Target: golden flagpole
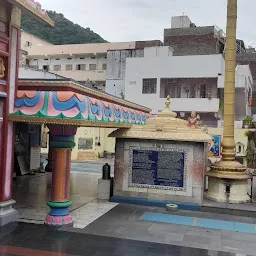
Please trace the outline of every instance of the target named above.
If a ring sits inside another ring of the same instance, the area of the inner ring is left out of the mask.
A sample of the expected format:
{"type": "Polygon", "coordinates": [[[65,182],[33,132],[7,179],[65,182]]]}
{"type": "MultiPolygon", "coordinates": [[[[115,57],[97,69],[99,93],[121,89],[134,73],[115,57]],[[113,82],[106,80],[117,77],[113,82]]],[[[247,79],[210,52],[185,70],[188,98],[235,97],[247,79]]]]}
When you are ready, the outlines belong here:
{"type": "Polygon", "coordinates": [[[209,184],[207,196],[210,199],[221,202],[242,203],[246,202],[250,199],[247,194],[247,184],[248,176],[245,171],[247,168],[235,160],[235,146],[234,133],[235,111],[235,81],[236,59],[236,54],[237,50],[236,45],[237,15],[237,0],[228,0],[227,11],[226,42],[225,53],[225,75],[224,98],[224,120],[222,152],[222,159],[211,166],[211,171],[207,173],[209,181],[209,184]]]}
{"type": "Polygon", "coordinates": [[[237,53],[236,44],[236,38],[237,16],[237,0],[228,0],[227,17],[226,40],[225,63],[225,76],[224,99],[224,121],[223,142],[222,161],[235,161],[235,145],[234,134],[235,100],[235,80],[236,58],[236,51],[237,53]]]}

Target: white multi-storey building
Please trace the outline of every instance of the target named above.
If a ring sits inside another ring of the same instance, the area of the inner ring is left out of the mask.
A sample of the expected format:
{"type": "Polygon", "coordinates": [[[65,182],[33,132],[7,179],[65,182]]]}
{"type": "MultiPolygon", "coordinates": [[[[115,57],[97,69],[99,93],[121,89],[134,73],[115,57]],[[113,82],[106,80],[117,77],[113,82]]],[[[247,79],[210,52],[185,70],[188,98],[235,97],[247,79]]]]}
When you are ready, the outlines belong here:
{"type": "MultiPolygon", "coordinates": [[[[80,82],[89,82],[99,89],[105,90],[105,88],[107,77],[107,51],[111,51],[115,50],[120,51],[131,51],[136,49],[145,45],[161,45],[161,41],[141,41],[109,43],[87,44],[58,45],[54,45],[22,30],[21,39],[21,50],[22,48],[21,56],[22,58],[21,65],[28,66],[33,69],[49,71],[58,75],[76,80],[80,82]]],[[[115,57],[111,60],[115,61],[115,57]]]]}
{"type": "MultiPolygon", "coordinates": [[[[163,108],[166,96],[170,95],[171,99],[171,109],[179,114],[183,118],[188,118],[191,111],[195,111],[200,114],[201,118],[205,124],[211,127],[221,126],[221,122],[218,122],[224,93],[224,83],[225,63],[222,54],[208,55],[173,56],[173,51],[171,47],[167,46],[144,48],[144,57],[135,57],[126,59],[125,83],[124,91],[125,99],[132,101],[151,108],[156,113],[163,108]]],[[[241,122],[236,125],[241,126],[243,118],[250,113],[249,100],[252,90],[252,76],[249,68],[246,64],[242,66],[237,66],[236,73],[236,120],[241,122]]]]}

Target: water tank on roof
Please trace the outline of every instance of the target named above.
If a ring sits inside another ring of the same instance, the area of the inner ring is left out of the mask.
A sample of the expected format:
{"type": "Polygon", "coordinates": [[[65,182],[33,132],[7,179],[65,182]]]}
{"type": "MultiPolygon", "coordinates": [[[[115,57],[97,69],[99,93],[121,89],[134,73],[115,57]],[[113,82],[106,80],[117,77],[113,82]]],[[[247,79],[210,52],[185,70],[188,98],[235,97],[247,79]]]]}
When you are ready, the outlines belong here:
{"type": "Polygon", "coordinates": [[[174,16],[176,17],[172,17],[171,26],[171,28],[190,28],[191,26],[191,21],[188,16],[174,16]]]}

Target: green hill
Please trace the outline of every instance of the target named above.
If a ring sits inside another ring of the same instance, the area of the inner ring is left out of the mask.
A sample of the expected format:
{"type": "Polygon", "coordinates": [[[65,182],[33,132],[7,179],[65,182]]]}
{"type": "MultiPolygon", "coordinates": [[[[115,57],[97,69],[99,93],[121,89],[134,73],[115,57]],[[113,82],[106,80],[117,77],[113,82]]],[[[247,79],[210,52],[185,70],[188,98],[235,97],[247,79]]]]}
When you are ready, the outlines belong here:
{"type": "Polygon", "coordinates": [[[51,28],[36,20],[32,18],[28,15],[24,13],[22,15],[21,24],[21,28],[25,31],[35,35],[42,39],[46,40],[52,43],[57,45],[66,44],[73,44],[96,43],[102,43],[106,42],[102,37],[95,33],[89,28],[84,28],[77,24],[75,24],[69,20],[65,18],[63,14],[52,11],[48,11],[48,14],[55,23],[55,27],[51,28]]]}

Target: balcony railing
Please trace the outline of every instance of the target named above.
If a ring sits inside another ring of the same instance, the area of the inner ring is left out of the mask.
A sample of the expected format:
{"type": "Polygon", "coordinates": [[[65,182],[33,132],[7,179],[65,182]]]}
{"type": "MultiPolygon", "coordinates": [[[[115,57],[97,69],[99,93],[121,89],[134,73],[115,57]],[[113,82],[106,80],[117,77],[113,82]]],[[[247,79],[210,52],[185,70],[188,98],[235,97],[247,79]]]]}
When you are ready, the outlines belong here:
{"type": "MultiPolygon", "coordinates": [[[[212,99],[206,98],[171,98],[171,110],[177,112],[189,112],[193,111],[200,112],[208,112],[217,113],[219,109],[219,104],[220,100],[217,98],[210,98],[212,99]]],[[[165,99],[159,99],[162,101],[160,105],[164,105],[165,99]]]]}
{"type": "Polygon", "coordinates": [[[51,71],[51,72],[56,74],[62,76],[73,79],[77,81],[85,81],[89,79],[91,81],[105,81],[106,79],[106,70],[75,70],[73,71],[51,71]]]}

